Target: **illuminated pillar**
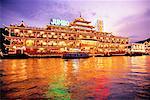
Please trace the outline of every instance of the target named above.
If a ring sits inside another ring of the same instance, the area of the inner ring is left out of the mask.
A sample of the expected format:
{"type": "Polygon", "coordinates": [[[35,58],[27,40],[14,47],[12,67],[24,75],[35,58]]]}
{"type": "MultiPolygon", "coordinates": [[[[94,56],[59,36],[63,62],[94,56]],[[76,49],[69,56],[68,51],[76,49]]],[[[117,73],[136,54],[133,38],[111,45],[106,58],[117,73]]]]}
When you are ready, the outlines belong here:
{"type": "Polygon", "coordinates": [[[103,32],[103,21],[99,19],[97,21],[97,29],[99,32],[103,32]]]}

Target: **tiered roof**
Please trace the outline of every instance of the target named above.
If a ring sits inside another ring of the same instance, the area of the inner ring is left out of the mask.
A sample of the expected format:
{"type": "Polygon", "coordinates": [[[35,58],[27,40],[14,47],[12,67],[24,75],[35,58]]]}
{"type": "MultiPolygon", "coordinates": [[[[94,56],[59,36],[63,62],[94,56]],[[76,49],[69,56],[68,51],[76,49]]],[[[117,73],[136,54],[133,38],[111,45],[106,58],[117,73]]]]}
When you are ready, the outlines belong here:
{"type": "Polygon", "coordinates": [[[80,22],[87,23],[88,24],[92,22],[90,22],[85,20],[84,18],[80,17],[78,18],[76,18],[74,22],[80,22]]]}
{"type": "Polygon", "coordinates": [[[71,21],[70,26],[76,26],[80,27],[91,28],[91,29],[95,27],[89,24],[92,23],[90,21],[86,21],[84,18],[80,17],[78,18],[76,18],[72,23],[71,21]],[[78,22],[79,22],[79,23],[78,24],[78,22]]]}

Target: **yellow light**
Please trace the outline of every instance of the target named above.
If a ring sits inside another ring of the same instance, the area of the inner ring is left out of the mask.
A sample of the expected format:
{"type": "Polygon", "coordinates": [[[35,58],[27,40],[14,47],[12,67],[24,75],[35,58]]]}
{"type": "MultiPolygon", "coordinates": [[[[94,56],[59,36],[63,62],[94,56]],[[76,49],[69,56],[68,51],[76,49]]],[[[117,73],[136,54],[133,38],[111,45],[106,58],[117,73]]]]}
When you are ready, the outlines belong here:
{"type": "Polygon", "coordinates": [[[65,36],[65,34],[63,33],[60,35],[65,36]]]}
{"type": "Polygon", "coordinates": [[[32,30],[28,30],[28,33],[32,33],[32,30]]]}
{"type": "Polygon", "coordinates": [[[55,33],[53,32],[50,33],[53,35],[55,35],[55,33]]]}
{"type": "Polygon", "coordinates": [[[65,51],[65,49],[64,48],[60,48],[60,51],[65,51]]]}
{"type": "Polygon", "coordinates": [[[53,37],[51,36],[53,35],[48,35],[49,38],[53,37]]]}
{"type": "Polygon", "coordinates": [[[48,37],[45,35],[43,35],[43,37],[48,37]]]}
{"type": "Polygon", "coordinates": [[[33,46],[34,44],[34,40],[27,40],[26,43],[27,46],[33,46]]]}
{"type": "Polygon", "coordinates": [[[88,38],[90,38],[90,36],[85,36],[88,38]]]}
{"type": "Polygon", "coordinates": [[[43,41],[43,45],[46,45],[48,43],[44,42],[43,41]]]}
{"type": "Polygon", "coordinates": [[[15,29],[14,32],[16,32],[16,33],[21,31],[19,29],[15,29]]]}
{"type": "Polygon", "coordinates": [[[45,49],[43,48],[39,48],[39,50],[43,51],[45,49]]]}
{"type": "Polygon", "coordinates": [[[16,49],[16,46],[13,46],[14,49],[16,49]]]}
{"type": "Polygon", "coordinates": [[[42,31],[39,33],[44,34],[44,32],[42,31]]]}
{"type": "Polygon", "coordinates": [[[52,45],[51,41],[50,43],[49,41],[48,45],[52,45]]]}
{"type": "Polygon", "coordinates": [[[54,38],[57,38],[57,36],[54,36],[54,38]]]}

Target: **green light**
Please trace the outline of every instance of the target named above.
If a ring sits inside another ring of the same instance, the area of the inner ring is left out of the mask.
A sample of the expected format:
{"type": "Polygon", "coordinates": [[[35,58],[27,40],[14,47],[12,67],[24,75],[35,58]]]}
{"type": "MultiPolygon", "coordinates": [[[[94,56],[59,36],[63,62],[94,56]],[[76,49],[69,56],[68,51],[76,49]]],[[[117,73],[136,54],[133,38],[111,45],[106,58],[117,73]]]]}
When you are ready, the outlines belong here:
{"type": "Polygon", "coordinates": [[[68,93],[68,89],[69,88],[65,87],[64,83],[64,79],[58,78],[60,79],[56,82],[50,83],[48,91],[46,95],[49,99],[49,97],[55,100],[71,100],[70,95],[69,91],[68,93]]]}

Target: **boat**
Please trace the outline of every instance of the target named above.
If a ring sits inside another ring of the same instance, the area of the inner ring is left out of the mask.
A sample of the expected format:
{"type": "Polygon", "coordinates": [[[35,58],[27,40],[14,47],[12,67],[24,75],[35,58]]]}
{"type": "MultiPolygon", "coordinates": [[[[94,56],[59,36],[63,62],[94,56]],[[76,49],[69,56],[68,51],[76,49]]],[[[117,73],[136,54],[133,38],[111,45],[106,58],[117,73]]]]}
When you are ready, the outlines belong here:
{"type": "MultiPolygon", "coordinates": [[[[21,24],[14,25],[10,24],[9,26],[5,26],[3,29],[3,34],[2,34],[5,40],[3,40],[2,45],[6,48],[3,48],[7,55],[4,57],[9,58],[17,58],[15,57],[21,58],[25,56],[26,59],[26,57],[35,58],[60,57],[64,54],[64,56],[74,58],[84,58],[89,56],[96,56],[94,55],[101,56],[110,56],[104,53],[107,52],[115,52],[120,50],[121,51],[125,51],[126,44],[127,46],[128,44],[128,38],[118,36],[114,36],[113,34],[109,32],[97,31],[95,26],[93,26],[91,22],[86,20],[80,16],[81,17],[77,18],[71,22],[66,22],[66,25],[64,25],[64,20],[53,19],[50,21],[50,25],[45,25],[47,26],[42,28],[38,27],[31,27],[27,25],[22,21],[21,24]],[[70,54],[71,51],[72,53],[72,48],[78,48],[79,50],[70,54]],[[65,52],[69,52],[66,55],[65,52]],[[84,51],[88,51],[84,53],[83,54],[84,51]]],[[[97,28],[101,28],[102,27],[97,27],[97,28]]],[[[98,24],[100,24],[99,21],[98,24]]]]}
{"type": "Polygon", "coordinates": [[[9,54],[5,54],[0,58],[5,59],[25,59],[29,58],[29,56],[25,54],[11,54],[7,55],[9,54]]]}
{"type": "Polygon", "coordinates": [[[74,52],[72,53],[67,53],[63,54],[62,58],[65,59],[72,59],[85,58],[89,58],[90,57],[88,53],[80,52],[74,52]]]}

